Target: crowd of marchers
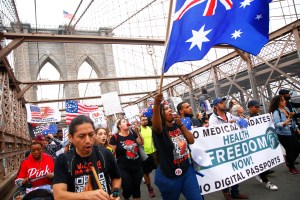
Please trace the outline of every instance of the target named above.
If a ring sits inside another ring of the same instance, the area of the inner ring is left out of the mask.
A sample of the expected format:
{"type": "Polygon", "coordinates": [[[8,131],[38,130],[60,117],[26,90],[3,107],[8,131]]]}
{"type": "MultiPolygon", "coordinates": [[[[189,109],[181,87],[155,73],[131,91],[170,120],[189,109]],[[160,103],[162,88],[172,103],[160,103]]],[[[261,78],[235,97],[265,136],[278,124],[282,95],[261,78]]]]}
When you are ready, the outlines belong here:
{"type": "MultiPolygon", "coordinates": [[[[189,129],[182,120],[188,118],[192,127],[207,127],[225,123],[235,123],[262,114],[262,104],[256,99],[249,100],[246,105],[242,105],[235,99],[229,99],[217,97],[211,102],[205,91],[200,98],[196,98],[199,112],[194,115],[190,103],[183,101],[177,105],[176,110],[165,102],[161,93],[154,97],[153,113],[151,117],[140,114],[139,120],[129,123],[125,116],[115,120],[115,134],[109,127],[103,128],[96,128],[92,120],[84,115],[80,115],[73,119],[68,128],[68,143],[63,147],[63,136],[61,130],[54,134],[42,135],[36,135],[32,140],[30,148],[20,166],[15,182],[19,189],[15,199],[24,199],[37,198],[63,200],[90,199],[109,200],[118,199],[141,199],[141,184],[144,182],[148,189],[149,197],[153,198],[158,195],[154,191],[152,185],[154,184],[158,187],[161,197],[166,200],[178,200],[181,194],[188,200],[200,200],[205,198],[201,193],[191,159],[189,145],[194,143],[194,138],[189,129]],[[207,102],[211,103],[212,111],[208,113],[207,102]],[[249,116],[245,115],[244,107],[248,109],[249,116]],[[154,181],[149,177],[154,172],[154,181]]],[[[300,151],[300,133],[298,120],[300,115],[297,111],[300,105],[290,101],[291,95],[289,90],[281,89],[278,94],[272,98],[268,111],[272,116],[278,139],[285,151],[285,163],[288,173],[295,175],[300,175],[300,171],[295,167],[300,151]]],[[[237,184],[222,190],[224,196],[227,200],[236,199],[248,199],[251,194],[244,194],[239,191],[239,185],[237,184]]],[[[255,177],[260,184],[264,184],[268,190],[274,191],[279,189],[276,184],[269,181],[268,175],[276,172],[268,170],[255,177]]]]}

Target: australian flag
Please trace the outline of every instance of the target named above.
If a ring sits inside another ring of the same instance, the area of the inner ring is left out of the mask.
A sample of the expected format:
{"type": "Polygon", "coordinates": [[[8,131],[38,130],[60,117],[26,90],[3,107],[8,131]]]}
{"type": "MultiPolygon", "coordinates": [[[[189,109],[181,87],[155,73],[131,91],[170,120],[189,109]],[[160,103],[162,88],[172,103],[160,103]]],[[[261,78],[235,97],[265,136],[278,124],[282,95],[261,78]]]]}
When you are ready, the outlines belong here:
{"type": "Polygon", "coordinates": [[[213,46],[221,44],[228,44],[254,55],[258,54],[263,46],[268,42],[269,26],[269,3],[273,0],[177,0],[176,3],[174,19],[171,33],[165,57],[164,72],[167,72],[170,67],[177,62],[199,60],[203,58],[213,46]]]}
{"type": "Polygon", "coordinates": [[[46,124],[42,129],[42,134],[45,135],[52,134],[56,134],[57,132],[57,125],[55,124],[46,124]]]}

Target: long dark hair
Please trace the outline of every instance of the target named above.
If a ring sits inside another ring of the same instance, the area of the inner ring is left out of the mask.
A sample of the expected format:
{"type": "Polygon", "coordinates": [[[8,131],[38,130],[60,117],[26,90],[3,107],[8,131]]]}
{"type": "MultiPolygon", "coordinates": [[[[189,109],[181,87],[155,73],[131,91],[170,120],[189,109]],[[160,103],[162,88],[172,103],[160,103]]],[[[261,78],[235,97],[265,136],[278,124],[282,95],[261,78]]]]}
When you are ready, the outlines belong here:
{"type": "Polygon", "coordinates": [[[166,122],[165,115],[164,110],[165,112],[164,104],[161,103],[160,106],[160,115],[163,127],[165,124],[165,120],[166,122]]]}
{"type": "Polygon", "coordinates": [[[123,118],[118,118],[116,122],[116,126],[119,132],[120,130],[119,125],[120,125],[122,120],[126,120],[127,122],[127,119],[123,118]]]}
{"type": "Polygon", "coordinates": [[[163,132],[164,130],[167,134],[167,136],[174,150],[175,146],[174,148],[174,144],[171,139],[171,138],[168,133],[166,125],[165,112],[165,106],[162,102],[160,105],[160,117],[161,117],[163,132]]]}
{"type": "Polygon", "coordinates": [[[72,120],[69,127],[69,134],[73,137],[76,130],[76,127],[79,125],[86,123],[90,123],[92,126],[95,131],[95,129],[94,124],[92,120],[87,116],[83,115],[79,115],[73,119],[72,120]]]}
{"type": "Polygon", "coordinates": [[[279,95],[277,95],[273,97],[270,104],[269,111],[271,113],[273,113],[279,106],[280,101],[284,98],[283,97],[279,95]]]}

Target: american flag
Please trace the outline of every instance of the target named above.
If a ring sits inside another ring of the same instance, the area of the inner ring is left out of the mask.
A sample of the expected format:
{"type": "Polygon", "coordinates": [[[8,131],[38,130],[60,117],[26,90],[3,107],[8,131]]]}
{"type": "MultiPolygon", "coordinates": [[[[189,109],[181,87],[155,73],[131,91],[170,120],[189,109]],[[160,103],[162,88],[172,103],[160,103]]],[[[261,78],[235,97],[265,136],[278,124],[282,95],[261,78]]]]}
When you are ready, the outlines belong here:
{"type": "Polygon", "coordinates": [[[77,116],[80,115],[87,115],[91,112],[98,110],[98,106],[92,105],[86,105],[82,103],[76,102],[78,101],[66,100],[66,124],[70,124],[71,120],[77,116]]]}
{"type": "Polygon", "coordinates": [[[164,72],[167,72],[172,65],[178,62],[200,60],[206,55],[213,46],[223,44],[228,44],[254,55],[258,54],[263,46],[268,42],[269,24],[269,4],[272,0],[177,0],[172,28],[165,55],[164,72]]]}
{"type": "Polygon", "coordinates": [[[42,107],[31,105],[30,106],[31,118],[35,118],[33,119],[40,118],[46,118],[52,115],[53,115],[54,111],[55,110],[50,107],[42,107]]]}
{"type": "Polygon", "coordinates": [[[73,15],[74,14],[70,14],[66,11],[63,11],[63,14],[64,18],[71,19],[72,19],[73,15]]]}
{"type": "Polygon", "coordinates": [[[30,105],[30,109],[32,118],[39,118],[40,116],[40,108],[37,106],[30,105]]]}

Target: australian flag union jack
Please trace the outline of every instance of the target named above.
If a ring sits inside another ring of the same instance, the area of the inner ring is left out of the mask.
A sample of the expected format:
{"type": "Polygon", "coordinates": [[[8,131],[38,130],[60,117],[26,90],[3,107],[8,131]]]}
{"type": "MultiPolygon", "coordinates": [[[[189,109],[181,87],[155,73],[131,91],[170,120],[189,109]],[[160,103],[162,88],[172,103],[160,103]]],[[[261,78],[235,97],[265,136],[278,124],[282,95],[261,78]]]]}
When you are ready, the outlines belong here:
{"type": "Polygon", "coordinates": [[[203,58],[213,46],[221,44],[228,44],[254,55],[258,54],[263,46],[268,42],[269,26],[269,4],[272,0],[177,0],[176,4],[173,24],[165,56],[164,72],[167,72],[170,67],[177,62],[199,60],[203,58]]]}

